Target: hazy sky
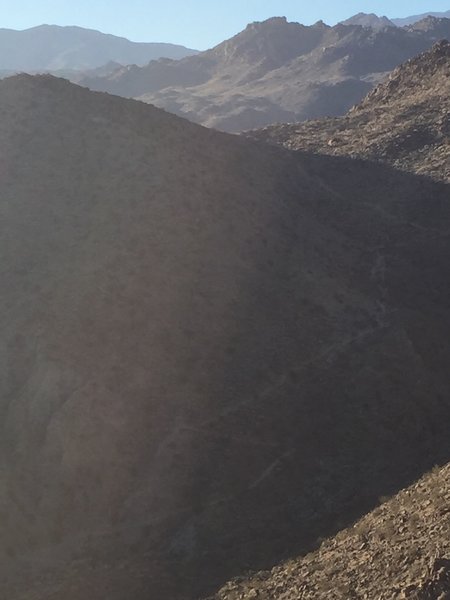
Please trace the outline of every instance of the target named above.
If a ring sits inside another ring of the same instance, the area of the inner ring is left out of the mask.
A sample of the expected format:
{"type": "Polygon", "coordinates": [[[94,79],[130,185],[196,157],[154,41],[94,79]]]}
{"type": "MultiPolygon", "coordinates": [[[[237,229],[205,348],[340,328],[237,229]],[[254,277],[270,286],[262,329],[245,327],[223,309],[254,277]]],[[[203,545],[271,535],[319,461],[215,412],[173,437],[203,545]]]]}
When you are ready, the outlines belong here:
{"type": "Polygon", "coordinates": [[[242,30],[248,22],[263,20],[272,16],[285,16],[290,20],[310,24],[321,19],[331,25],[358,12],[373,12],[391,17],[400,17],[432,11],[450,10],[450,0],[343,0],[124,0],[0,0],[0,27],[22,29],[45,23],[88,27],[123,36],[136,41],[160,41],[177,43],[200,49],[206,49],[242,30]]]}

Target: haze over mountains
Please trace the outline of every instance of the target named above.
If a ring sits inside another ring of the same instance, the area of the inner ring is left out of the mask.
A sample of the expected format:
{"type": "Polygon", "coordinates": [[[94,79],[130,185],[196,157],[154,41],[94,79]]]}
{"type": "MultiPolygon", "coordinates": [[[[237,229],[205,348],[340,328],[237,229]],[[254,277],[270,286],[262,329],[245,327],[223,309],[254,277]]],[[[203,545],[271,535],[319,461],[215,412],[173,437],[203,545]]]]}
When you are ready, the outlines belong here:
{"type": "MultiPolygon", "coordinates": [[[[450,321],[448,271],[450,212],[449,185],[384,165],[336,156],[307,154],[203,128],[145,104],[92,92],[51,76],[19,76],[0,81],[0,219],[0,320],[1,390],[0,483],[2,595],[10,600],[99,600],[199,598],[245,570],[272,566],[288,555],[298,555],[314,548],[317,540],[345,527],[387,495],[405,487],[437,463],[449,461],[450,383],[448,378],[450,321]]],[[[396,94],[408,92],[407,79],[399,77],[396,94]]],[[[417,69],[418,85],[426,86],[427,70],[417,69]]],[[[384,102],[381,92],[372,101],[384,102]]]]}
{"type": "Polygon", "coordinates": [[[0,28],[0,71],[27,71],[90,70],[112,62],[124,65],[132,63],[139,65],[143,65],[154,59],[162,57],[179,59],[197,52],[175,44],[155,43],[136,43],[123,38],[80,27],[64,27],[53,25],[43,25],[20,31],[0,28]]]}
{"type": "Polygon", "coordinates": [[[450,10],[443,12],[430,12],[418,15],[402,18],[391,19],[395,25],[402,27],[402,26],[411,25],[428,17],[428,16],[432,16],[438,18],[450,18],[450,10]]]}
{"type": "Polygon", "coordinates": [[[134,97],[156,105],[201,124],[232,132],[258,127],[277,122],[291,122],[326,116],[342,115],[399,64],[432,46],[439,39],[450,37],[450,19],[438,19],[431,17],[406,28],[387,27],[374,29],[370,27],[339,24],[331,28],[321,21],[310,27],[288,22],[285,18],[273,18],[261,23],[253,23],[236,36],[205,52],[177,61],[164,60],[153,61],[144,67],[123,67],[104,77],[87,77],[80,82],[89,88],[127,97],[134,97]]]}

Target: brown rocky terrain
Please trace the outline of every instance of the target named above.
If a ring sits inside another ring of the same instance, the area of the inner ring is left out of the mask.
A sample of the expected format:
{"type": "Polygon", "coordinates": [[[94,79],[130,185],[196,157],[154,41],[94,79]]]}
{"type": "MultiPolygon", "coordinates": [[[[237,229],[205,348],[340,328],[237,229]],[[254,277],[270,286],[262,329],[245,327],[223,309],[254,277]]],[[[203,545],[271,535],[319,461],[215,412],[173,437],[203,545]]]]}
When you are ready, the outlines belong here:
{"type": "Polygon", "coordinates": [[[429,51],[412,59],[395,70],[386,81],[375,88],[363,101],[342,118],[328,119],[269,127],[262,130],[248,133],[251,138],[273,142],[294,150],[302,150],[332,155],[381,161],[411,172],[427,175],[450,182],[450,43],[444,40],[436,45],[429,51]]]}
{"type": "Polygon", "coordinates": [[[129,66],[119,69],[105,77],[87,77],[80,82],[89,88],[123,96],[138,98],[207,126],[234,132],[279,122],[298,121],[326,116],[342,115],[353,105],[358,102],[389,72],[406,60],[428,49],[439,39],[450,37],[450,19],[429,18],[408,28],[387,27],[374,29],[357,25],[340,24],[330,27],[321,22],[309,27],[289,22],[284,18],[273,18],[261,23],[253,23],[236,36],[205,52],[179,61],[162,60],[150,62],[146,67],[129,66]]]}
{"type": "Polygon", "coordinates": [[[450,595],[450,464],[440,469],[436,468],[416,484],[383,503],[372,512],[331,539],[324,541],[316,551],[301,558],[288,561],[270,571],[260,573],[231,582],[209,600],[288,600],[311,599],[348,600],[352,598],[372,600],[446,600],[450,595]]]}
{"type": "Polygon", "coordinates": [[[142,600],[150,598],[190,599],[206,595],[244,570],[265,568],[314,549],[317,539],[341,530],[378,503],[380,496],[395,494],[435,465],[449,460],[450,383],[448,378],[450,321],[448,269],[450,210],[448,185],[370,162],[301,153],[200,127],[146,104],[97,93],[48,76],[20,76],[0,81],[0,370],[0,596],[12,600],[142,600]]]}

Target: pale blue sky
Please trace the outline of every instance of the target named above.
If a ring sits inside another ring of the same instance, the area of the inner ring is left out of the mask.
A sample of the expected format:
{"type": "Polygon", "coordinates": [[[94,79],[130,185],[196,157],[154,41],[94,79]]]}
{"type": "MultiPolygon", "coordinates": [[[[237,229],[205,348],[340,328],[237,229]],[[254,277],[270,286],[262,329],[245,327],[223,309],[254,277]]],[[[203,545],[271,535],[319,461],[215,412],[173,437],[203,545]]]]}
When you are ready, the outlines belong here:
{"type": "Polygon", "coordinates": [[[358,12],[373,12],[391,17],[400,17],[432,11],[450,10],[450,0],[339,0],[134,0],[0,0],[0,27],[22,29],[45,23],[64,25],[76,25],[97,29],[107,33],[124,36],[136,41],[160,41],[177,43],[200,49],[206,49],[233,35],[245,27],[248,22],[263,20],[272,16],[285,16],[290,20],[310,24],[321,19],[331,25],[358,12]]]}

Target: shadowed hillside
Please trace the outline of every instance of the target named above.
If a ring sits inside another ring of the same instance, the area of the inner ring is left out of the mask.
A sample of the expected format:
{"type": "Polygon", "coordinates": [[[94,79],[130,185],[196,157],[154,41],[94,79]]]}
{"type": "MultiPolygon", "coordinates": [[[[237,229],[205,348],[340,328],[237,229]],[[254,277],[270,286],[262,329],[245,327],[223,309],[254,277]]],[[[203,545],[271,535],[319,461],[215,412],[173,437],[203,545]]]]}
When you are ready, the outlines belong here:
{"type": "Polygon", "coordinates": [[[448,460],[450,327],[448,270],[450,210],[448,186],[378,165],[334,157],[310,156],[208,130],[144,104],[92,92],[48,76],[19,76],[0,82],[0,259],[1,451],[0,476],[2,597],[44,600],[191,598],[208,592],[233,575],[274,564],[285,556],[311,549],[318,538],[343,527],[385,495],[396,492],[438,462],[448,460]]]}
{"type": "MultiPolygon", "coordinates": [[[[261,572],[229,582],[213,597],[219,600],[258,598],[269,600],[320,599],[377,598],[384,600],[395,598],[422,600],[444,600],[450,592],[449,499],[449,465],[441,469],[435,468],[432,473],[384,505],[377,508],[352,527],[325,541],[317,551],[290,560],[265,572],[261,572]]],[[[247,133],[252,137],[282,144],[286,147],[336,155],[361,156],[393,164],[405,170],[432,175],[436,179],[449,180],[450,147],[448,141],[450,44],[442,41],[430,51],[410,61],[396,70],[386,83],[379,86],[344,118],[275,127],[247,133]]]]}

